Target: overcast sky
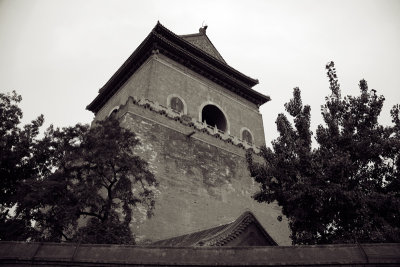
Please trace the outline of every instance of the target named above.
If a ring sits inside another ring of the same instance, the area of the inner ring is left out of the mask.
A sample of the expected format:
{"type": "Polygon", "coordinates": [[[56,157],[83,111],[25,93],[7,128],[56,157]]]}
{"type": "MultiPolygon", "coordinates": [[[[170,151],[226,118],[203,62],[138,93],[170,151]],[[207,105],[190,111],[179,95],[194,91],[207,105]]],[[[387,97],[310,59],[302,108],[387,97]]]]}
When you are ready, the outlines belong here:
{"type": "Polygon", "coordinates": [[[15,90],[23,96],[22,108],[25,122],[30,121],[40,114],[45,115],[45,125],[66,126],[82,123],[90,123],[94,114],[84,109],[96,96],[98,91],[122,64],[149,33],[158,21],[176,34],[196,33],[203,23],[208,25],[207,34],[228,64],[250,77],[259,79],[260,83],[254,89],[271,97],[271,101],[260,108],[263,115],[267,146],[277,135],[275,121],[278,113],[285,111],[283,105],[291,98],[293,87],[300,86],[304,103],[312,105],[312,131],[322,122],[320,108],[329,92],[329,86],[325,71],[325,64],[331,60],[335,62],[343,95],[358,94],[358,81],[364,77],[368,84],[386,97],[381,123],[391,124],[390,109],[393,105],[400,102],[399,80],[400,76],[400,0],[381,0],[311,1],[257,1],[253,0],[239,1],[204,0],[200,1],[160,1],[42,0],[0,0],[0,93],[15,90]]]}

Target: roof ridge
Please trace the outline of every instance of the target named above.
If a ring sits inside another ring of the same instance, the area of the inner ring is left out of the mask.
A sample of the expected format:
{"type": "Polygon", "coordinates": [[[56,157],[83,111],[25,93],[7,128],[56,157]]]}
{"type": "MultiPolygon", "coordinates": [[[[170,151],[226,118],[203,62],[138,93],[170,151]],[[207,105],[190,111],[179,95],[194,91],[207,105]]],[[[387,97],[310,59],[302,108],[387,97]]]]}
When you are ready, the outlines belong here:
{"type": "Polygon", "coordinates": [[[204,35],[215,49],[219,56],[222,58],[223,62],[224,62],[228,65],[225,60],[216,48],[215,46],[206,33],[204,35]]]}
{"type": "Polygon", "coordinates": [[[194,34],[189,34],[177,35],[180,36],[181,38],[190,37],[197,36],[201,36],[205,34],[199,33],[192,33],[194,34]]]}
{"type": "MultiPolygon", "coordinates": [[[[166,30],[171,34],[176,37],[182,40],[186,43],[192,47],[196,49],[198,49],[200,48],[196,46],[183,38],[183,36],[188,37],[192,35],[193,36],[206,36],[206,37],[208,40],[213,46],[215,50],[217,50],[216,47],[214,46],[206,34],[207,33],[197,33],[184,35],[180,35],[176,34],[160,23],[158,23],[154,29],[158,26],[160,26],[165,30],[166,30]]],[[[222,61],[215,57],[211,55],[205,51],[201,49],[199,50],[201,51],[208,56],[216,60],[233,69],[232,67],[229,66],[222,57],[221,55],[220,55],[223,60],[222,61]]],[[[241,73],[243,75],[251,79],[256,80],[246,75],[241,73]]],[[[236,72],[237,70],[234,69],[236,72]]],[[[219,52],[217,51],[218,53],[219,55],[219,52]]]]}
{"type": "Polygon", "coordinates": [[[149,245],[162,246],[225,246],[226,244],[240,236],[251,224],[255,224],[255,225],[261,232],[261,233],[270,245],[278,245],[269,235],[257,219],[253,213],[249,211],[245,211],[235,220],[229,223],[221,225],[200,231],[195,232],[154,242],[149,245]]]}
{"type": "MultiPolygon", "coordinates": [[[[173,32],[166,27],[160,23],[158,22],[154,28],[153,30],[155,30],[158,26],[162,28],[161,29],[165,30],[170,34],[183,41],[192,47],[200,51],[204,54],[208,56],[210,58],[224,65],[233,71],[247,78],[248,79],[253,80],[255,84],[253,86],[259,83],[259,79],[255,79],[239,71],[229,65],[225,62],[223,62],[217,59],[201,49],[192,44],[173,32]]],[[[158,35],[160,34],[155,31],[153,32],[158,35]]],[[[204,35],[209,39],[205,33],[204,35]]],[[[216,47],[213,44],[214,48],[216,47]]],[[[209,41],[212,43],[210,40],[209,41]]]]}
{"type": "Polygon", "coordinates": [[[216,58],[224,63],[228,65],[226,61],[219,52],[218,50],[208,36],[205,30],[203,31],[202,32],[200,27],[199,32],[199,33],[188,34],[182,35],[177,35],[182,38],[184,38],[183,39],[196,47],[198,47],[197,46],[187,40],[186,39],[186,38],[197,37],[202,37],[206,39],[209,43],[216,54],[216,56],[211,55],[211,54],[204,50],[200,47],[197,48],[199,48],[205,52],[216,58]]]}
{"type": "MultiPolygon", "coordinates": [[[[168,57],[175,58],[187,67],[192,69],[205,77],[253,103],[258,107],[263,104],[269,101],[271,98],[251,88],[260,82],[259,81],[246,75],[196,46],[177,35],[157,21],[157,23],[147,36],[104,85],[102,86],[97,95],[86,108],[96,114],[104,105],[123,85],[152,54],[152,50],[160,48],[161,52],[168,57]]],[[[209,41],[213,45],[205,33],[204,35],[209,41]]]]}
{"type": "Polygon", "coordinates": [[[155,243],[163,241],[167,241],[180,238],[191,235],[193,235],[208,231],[224,226],[231,224],[229,223],[227,224],[222,224],[209,228],[202,228],[202,230],[200,230],[193,232],[189,232],[178,236],[174,236],[164,239],[152,242],[155,243]]]}
{"type": "Polygon", "coordinates": [[[211,246],[222,246],[229,241],[233,240],[234,239],[244,231],[249,225],[251,222],[255,221],[255,217],[251,212],[247,211],[246,211],[234,221],[225,229],[223,229],[221,233],[218,234],[220,235],[225,232],[226,233],[222,236],[218,237],[216,234],[212,237],[206,239],[204,243],[211,246]]]}
{"type": "MultiPolygon", "coordinates": [[[[193,55],[191,56],[195,58],[200,62],[201,62],[205,65],[206,65],[210,68],[211,68],[218,72],[223,73],[225,72],[221,71],[215,67],[211,64],[195,55],[193,55]]],[[[234,77],[230,77],[233,79],[238,83],[243,86],[247,88],[246,89],[254,92],[261,95],[262,94],[258,92],[251,88],[251,86],[250,86],[244,82],[234,77]]],[[[154,33],[155,36],[163,40],[167,43],[170,44],[171,42],[164,37],[158,33],[154,33]]],[[[220,61],[207,53],[208,52],[202,52],[204,53],[208,56],[212,58],[233,69],[232,67],[231,67],[227,64],[220,61]]],[[[183,53],[189,55],[189,54],[185,49],[181,47],[176,47],[183,53]]],[[[183,40],[195,48],[198,49],[200,49],[190,43],[185,40],[183,40]]],[[[240,73],[239,71],[235,70],[235,71],[240,73]]]]}

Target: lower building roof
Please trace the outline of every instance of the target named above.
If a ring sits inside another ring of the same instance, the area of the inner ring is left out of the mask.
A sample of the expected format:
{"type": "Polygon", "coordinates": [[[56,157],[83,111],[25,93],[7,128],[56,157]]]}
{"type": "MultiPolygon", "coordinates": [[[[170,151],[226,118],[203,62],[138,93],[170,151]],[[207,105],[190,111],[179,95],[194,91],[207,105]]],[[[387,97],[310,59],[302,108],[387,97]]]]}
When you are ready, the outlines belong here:
{"type": "Polygon", "coordinates": [[[252,225],[258,229],[257,234],[258,236],[253,238],[263,239],[263,243],[272,246],[276,246],[277,244],[263,227],[252,212],[247,211],[232,222],[200,231],[167,239],[158,241],[151,244],[153,246],[172,246],[176,247],[191,246],[229,246],[233,240],[241,238],[244,234],[246,229],[252,225]]]}

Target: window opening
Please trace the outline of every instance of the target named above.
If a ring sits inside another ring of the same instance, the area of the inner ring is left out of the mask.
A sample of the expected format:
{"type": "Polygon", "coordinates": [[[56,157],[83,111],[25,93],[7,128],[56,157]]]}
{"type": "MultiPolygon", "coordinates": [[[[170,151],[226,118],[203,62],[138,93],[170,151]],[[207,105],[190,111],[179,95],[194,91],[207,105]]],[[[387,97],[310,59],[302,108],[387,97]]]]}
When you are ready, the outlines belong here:
{"type": "Polygon", "coordinates": [[[242,140],[248,142],[246,143],[252,144],[252,142],[253,142],[251,133],[247,130],[245,130],[247,129],[243,130],[242,135],[242,140]]]}
{"type": "Polygon", "coordinates": [[[171,109],[179,113],[183,113],[184,111],[184,105],[182,101],[182,100],[177,97],[172,97],[170,101],[170,105],[171,109]]]}
{"type": "Polygon", "coordinates": [[[202,110],[202,122],[206,122],[209,125],[215,127],[220,130],[224,132],[227,131],[227,122],[225,117],[222,111],[217,107],[213,105],[206,105],[202,110]]]}
{"type": "Polygon", "coordinates": [[[116,118],[116,114],[118,113],[118,108],[115,108],[109,115],[109,117],[113,117],[116,118]]]}

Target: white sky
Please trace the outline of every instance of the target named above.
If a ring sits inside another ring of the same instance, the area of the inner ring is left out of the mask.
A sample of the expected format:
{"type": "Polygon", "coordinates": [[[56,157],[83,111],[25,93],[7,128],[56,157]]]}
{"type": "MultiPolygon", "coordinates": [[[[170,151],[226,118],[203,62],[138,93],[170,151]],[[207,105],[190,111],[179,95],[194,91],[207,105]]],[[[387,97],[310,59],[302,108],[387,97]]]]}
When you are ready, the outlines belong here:
{"type": "Polygon", "coordinates": [[[207,34],[228,64],[250,77],[259,79],[260,83],[254,89],[271,97],[272,101],[262,106],[267,146],[277,135],[275,121],[278,113],[285,111],[283,105],[291,98],[293,87],[300,86],[304,102],[312,107],[312,131],[322,122],[320,108],[329,92],[329,86],[325,71],[325,64],[331,60],[335,61],[343,95],[358,94],[358,81],[364,77],[368,84],[386,97],[384,109],[381,115],[381,123],[391,124],[389,111],[393,105],[400,102],[399,82],[400,74],[400,1],[379,0],[305,1],[263,1],[259,0],[233,1],[204,0],[200,1],[159,1],[43,0],[0,0],[0,93],[15,90],[24,97],[21,106],[24,113],[24,122],[28,122],[40,114],[45,114],[45,125],[68,126],[79,122],[90,123],[94,115],[84,108],[96,97],[99,88],[103,86],[153,28],[158,20],[165,26],[177,34],[196,33],[203,22],[208,25],[207,34]]]}

